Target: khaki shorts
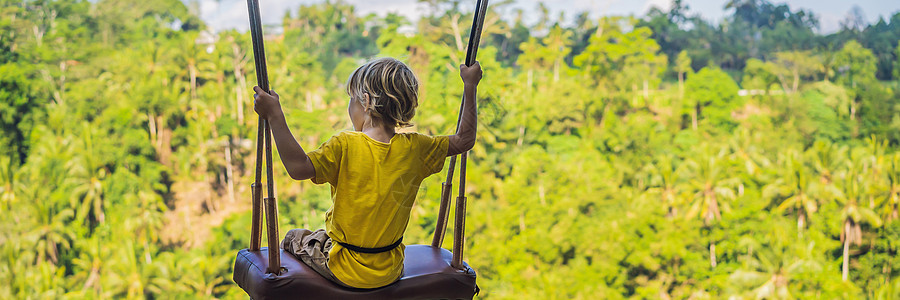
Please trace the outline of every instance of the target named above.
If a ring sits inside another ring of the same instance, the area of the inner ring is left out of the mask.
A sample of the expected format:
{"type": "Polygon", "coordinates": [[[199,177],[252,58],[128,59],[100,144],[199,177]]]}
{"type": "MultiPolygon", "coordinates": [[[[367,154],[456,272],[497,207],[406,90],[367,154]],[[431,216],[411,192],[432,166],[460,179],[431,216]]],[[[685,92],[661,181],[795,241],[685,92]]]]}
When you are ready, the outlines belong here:
{"type": "Polygon", "coordinates": [[[325,278],[341,286],[350,287],[337,279],[328,266],[329,253],[333,244],[331,239],[326,233],[324,229],[320,229],[313,232],[306,229],[293,229],[288,232],[282,242],[282,248],[287,252],[292,254],[325,278]]]}

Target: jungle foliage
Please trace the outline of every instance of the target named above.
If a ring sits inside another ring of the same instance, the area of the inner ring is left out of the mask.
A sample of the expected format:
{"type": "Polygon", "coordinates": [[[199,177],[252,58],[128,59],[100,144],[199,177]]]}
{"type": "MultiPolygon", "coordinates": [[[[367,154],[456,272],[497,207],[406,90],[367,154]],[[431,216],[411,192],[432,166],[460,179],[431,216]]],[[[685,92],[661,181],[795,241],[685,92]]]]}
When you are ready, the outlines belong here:
{"type": "MultiPolygon", "coordinates": [[[[900,85],[900,12],[869,26],[851,14],[839,33],[816,34],[817,16],[764,0],[728,0],[726,19],[714,25],[677,0],[670,11],[652,9],[643,17],[578,15],[567,23],[540,4],[535,21],[507,6],[512,1],[492,1],[479,56],[485,75],[479,90],[480,131],[469,161],[469,199],[466,260],[478,271],[482,298],[622,298],[900,298],[900,85]]],[[[210,32],[190,6],[176,0],[0,0],[0,177],[0,298],[246,298],[231,279],[234,254],[249,244],[250,198],[257,119],[252,109],[251,88],[256,81],[249,34],[236,31],[210,32]]],[[[349,128],[343,83],[353,69],[373,56],[395,56],[408,63],[423,82],[415,130],[430,134],[452,134],[462,89],[457,66],[463,60],[471,12],[470,4],[444,0],[421,0],[429,9],[416,23],[397,15],[362,15],[340,0],[314,4],[285,13],[280,26],[268,27],[266,45],[271,85],[282,97],[289,124],[303,147],[313,149],[338,131],[349,128]]],[[[280,164],[275,167],[282,228],[320,228],[330,201],[329,188],[290,180],[280,164]]],[[[437,213],[442,174],[424,182],[404,241],[428,244],[437,213]]]]}

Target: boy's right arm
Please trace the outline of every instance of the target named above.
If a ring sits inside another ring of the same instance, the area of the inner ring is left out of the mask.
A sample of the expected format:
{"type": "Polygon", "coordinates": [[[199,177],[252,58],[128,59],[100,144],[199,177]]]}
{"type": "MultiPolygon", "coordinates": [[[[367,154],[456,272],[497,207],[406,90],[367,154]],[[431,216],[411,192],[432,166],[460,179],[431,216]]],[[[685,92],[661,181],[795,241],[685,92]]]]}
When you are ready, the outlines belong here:
{"type": "Polygon", "coordinates": [[[309,179],[315,177],[315,169],[310,159],[294,137],[288,127],[282,110],[280,104],[278,95],[272,91],[273,96],[265,92],[257,86],[253,88],[256,93],[254,108],[261,117],[268,120],[279,155],[290,177],[295,180],[300,180],[309,179]]]}
{"type": "Polygon", "coordinates": [[[477,107],[476,102],[477,86],[482,77],[482,71],[479,63],[477,62],[471,66],[460,65],[460,75],[464,83],[464,88],[462,112],[460,117],[458,129],[456,134],[449,137],[448,157],[469,151],[475,145],[477,126],[477,107]]]}

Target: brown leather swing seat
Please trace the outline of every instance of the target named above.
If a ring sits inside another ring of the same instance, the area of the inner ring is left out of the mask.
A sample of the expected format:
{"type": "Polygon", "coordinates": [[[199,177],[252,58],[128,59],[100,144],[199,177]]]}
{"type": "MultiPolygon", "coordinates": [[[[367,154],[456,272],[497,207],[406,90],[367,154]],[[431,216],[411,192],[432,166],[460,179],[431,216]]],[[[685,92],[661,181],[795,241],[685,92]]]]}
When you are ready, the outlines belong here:
{"type": "Polygon", "coordinates": [[[464,262],[462,270],[451,267],[452,254],[448,250],[427,245],[408,245],[405,250],[404,273],[401,280],[385,287],[374,289],[351,289],[337,285],[323,277],[289,253],[281,251],[281,274],[265,273],[268,262],[268,248],[264,247],[259,251],[241,250],[237,255],[234,267],[234,281],[253,299],[383,299],[472,299],[477,290],[475,271],[464,262]]]}

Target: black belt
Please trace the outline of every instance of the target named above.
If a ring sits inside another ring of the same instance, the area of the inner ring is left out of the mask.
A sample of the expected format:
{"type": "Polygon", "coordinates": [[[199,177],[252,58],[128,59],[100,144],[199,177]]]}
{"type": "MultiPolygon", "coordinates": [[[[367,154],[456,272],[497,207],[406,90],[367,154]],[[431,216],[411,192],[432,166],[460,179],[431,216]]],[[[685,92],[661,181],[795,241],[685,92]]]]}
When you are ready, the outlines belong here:
{"type": "Polygon", "coordinates": [[[356,252],[365,253],[370,253],[370,254],[386,252],[392,250],[400,245],[402,241],[402,237],[390,245],[384,247],[372,248],[366,248],[353,245],[336,241],[337,240],[331,240],[334,242],[342,246],[343,247],[356,252]]]}

